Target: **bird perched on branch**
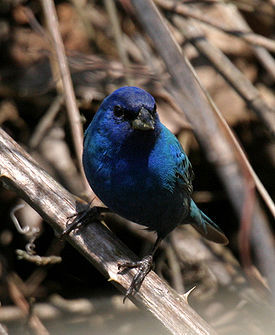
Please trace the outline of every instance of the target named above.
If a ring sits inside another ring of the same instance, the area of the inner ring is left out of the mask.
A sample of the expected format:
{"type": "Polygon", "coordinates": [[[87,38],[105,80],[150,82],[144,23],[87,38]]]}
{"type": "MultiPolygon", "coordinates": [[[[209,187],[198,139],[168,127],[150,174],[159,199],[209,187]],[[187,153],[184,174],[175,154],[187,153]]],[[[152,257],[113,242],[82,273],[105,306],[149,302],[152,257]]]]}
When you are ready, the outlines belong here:
{"type": "Polygon", "coordinates": [[[85,133],[83,157],[84,170],[89,183],[95,193],[110,210],[125,218],[147,227],[157,233],[157,239],[151,253],[138,262],[125,262],[119,264],[119,270],[135,267],[139,269],[126,293],[126,297],[138,290],[143,280],[152,267],[153,255],[158,247],[161,240],[179,224],[191,224],[206,238],[215,242],[226,244],[228,240],[218,226],[199,209],[191,197],[193,189],[192,185],[193,173],[191,163],[176,137],[160,122],[157,112],[156,102],[150,94],[142,89],[135,87],[121,87],[105,98],[85,133]]]}

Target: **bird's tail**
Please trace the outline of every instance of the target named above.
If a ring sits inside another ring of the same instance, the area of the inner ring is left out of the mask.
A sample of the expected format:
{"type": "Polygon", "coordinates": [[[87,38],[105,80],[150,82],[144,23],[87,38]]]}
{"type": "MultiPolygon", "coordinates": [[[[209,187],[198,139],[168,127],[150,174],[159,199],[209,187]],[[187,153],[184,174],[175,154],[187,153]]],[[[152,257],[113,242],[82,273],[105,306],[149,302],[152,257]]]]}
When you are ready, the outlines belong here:
{"type": "Polygon", "coordinates": [[[228,240],[227,238],[220,228],[206,215],[199,209],[193,200],[191,200],[190,209],[190,222],[194,228],[206,238],[217,243],[224,244],[228,244],[228,240]]]}

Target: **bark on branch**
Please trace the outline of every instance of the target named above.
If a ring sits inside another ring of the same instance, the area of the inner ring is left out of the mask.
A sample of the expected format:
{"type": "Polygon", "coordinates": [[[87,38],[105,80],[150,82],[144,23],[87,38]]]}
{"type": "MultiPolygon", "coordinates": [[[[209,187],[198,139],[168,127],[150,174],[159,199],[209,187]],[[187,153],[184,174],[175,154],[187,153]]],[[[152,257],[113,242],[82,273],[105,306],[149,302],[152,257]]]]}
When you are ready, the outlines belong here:
{"type": "MultiPolygon", "coordinates": [[[[64,230],[67,222],[67,217],[75,213],[78,209],[79,201],[52,178],[0,127],[0,179],[6,187],[10,188],[26,201],[59,233],[64,230]]],[[[140,290],[131,300],[149,311],[173,334],[192,334],[203,335],[216,333],[188,304],[183,297],[179,295],[164,282],[152,271],[145,279],[140,290]]],[[[102,273],[106,278],[110,278],[115,286],[123,292],[129,287],[133,274],[137,270],[132,270],[122,275],[117,272],[117,261],[137,259],[135,255],[124,245],[102,224],[94,222],[89,225],[71,233],[66,239],[102,273]]]]}

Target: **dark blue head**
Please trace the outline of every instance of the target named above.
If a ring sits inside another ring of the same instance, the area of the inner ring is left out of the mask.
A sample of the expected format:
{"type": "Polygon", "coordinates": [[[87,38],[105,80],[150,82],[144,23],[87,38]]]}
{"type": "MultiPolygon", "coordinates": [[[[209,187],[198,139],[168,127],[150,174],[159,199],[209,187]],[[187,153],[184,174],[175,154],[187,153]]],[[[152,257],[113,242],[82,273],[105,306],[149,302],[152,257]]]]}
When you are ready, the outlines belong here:
{"type": "Polygon", "coordinates": [[[104,109],[108,108],[112,108],[115,106],[119,106],[123,109],[127,110],[132,111],[133,115],[138,114],[141,107],[146,108],[150,113],[154,113],[156,106],[154,98],[150,94],[144,90],[140,88],[136,87],[126,86],[127,87],[122,87],[116,90],[111,94],[105,98],[101,106],[104,109]]]}
{"type": "Polygon", "coordinates": [[[154,98],[149,93],[142,89],[135,87],[123,87],[116,90],[111,94],[105,98],[99,109],[100,119],[104,119],[108,124],[108,126],[118,130],[138,131],[142,131],[149,132],[154,130],[158,117],[156,111],[156,104],[154,98]]]}

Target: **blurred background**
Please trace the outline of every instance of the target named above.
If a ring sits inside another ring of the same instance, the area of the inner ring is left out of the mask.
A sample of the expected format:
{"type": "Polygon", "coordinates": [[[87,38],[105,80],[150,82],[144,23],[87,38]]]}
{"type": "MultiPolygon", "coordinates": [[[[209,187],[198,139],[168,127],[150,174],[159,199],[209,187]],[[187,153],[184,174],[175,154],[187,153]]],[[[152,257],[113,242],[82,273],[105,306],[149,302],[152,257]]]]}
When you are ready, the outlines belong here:
{"type": "MultiPolygon", "coordinates": [[[[173,96],[173,84],[164,63],[144,29],[130,0],[112,1],[73,0],[55,2],[60,31],[63,40],[83,130],[88,126],[104,97],[117,88],[126,85],[137,86],[148,90],[156,99],[161,120],[180,140],[191,161],[195,173],[194,188],[194,199],[202,210],[220,226],[231,242],[225,247],[204,240],[191,227],[179,227],[172,233],[157,254],[155,271],[181,294],[195,288],[188,296],[188,303],[221,334],[274,334],[274,309],[271,297],[274,293],[267,280],[268,274],[262,272],[257,248],[251,246],[249,217],[245,219],[233,209],[232,194],[228,194],[221,179],[195,135],[196,131],[182,112],[183,106],[179,106],[173,96]]],[[[118,291],[74,249],[67,243],[58,241],[51,227],[15,193],[0,186],[0,302],[0,334],[111,334],[169,334],[157,320],[128,301],[124,304],[118,291]],[[50,255],[62,256],[62,263],[42,266],[17,257],[16,250],[27,249],[41,256],[50,255]],[[11,218],[11,214],[17,217],[22,228],[31,227],[28,234],[20,233],[11,218]],[[38,318],[36,326],[29,322],[32,312],[38,318]]],[[[275,118],[275,60],[275,0],[206,1],[172,1],[157,0],[156,4],[175,39],[194,68],[201,84],[211,96],[244,150],[251,164],[270,196],[274,199],[275,189],[275,145],[274,140],[275,118]],[[241,71],[239,76],[220,58],[218,51],[231,62],[233,68],[241,71]],[[196,43],[202,40],[207,41],[206,49],[200,49],[196,43]],[[257,97],[260,107],[255,110],[253,103],[257,97]],[[226,73],[233,74],[231,80],[226,73]],[[240,90],[238,83],[244,83],[240,90]]],[[[79,157],[82,149],[75,144],[67,109],[55,51],[48,27],[50,21],[42,6],[43,1],[0,0],[0,124],[47,172],[72,193],[87,200],[92,196],[85,183],[79,167],[79,157]]],[[[105,221],[114,233],[139,256],[145,255],[156,237],[139,226],[110,214],[105,221]]],[[[270,239],[274,242],[274,219],[264,201],[257,194],[270,239]]],[[[270,264],[270,272],[274,269],[275,264],[270,264]]]]}

